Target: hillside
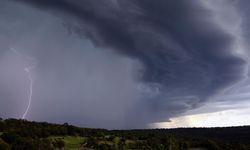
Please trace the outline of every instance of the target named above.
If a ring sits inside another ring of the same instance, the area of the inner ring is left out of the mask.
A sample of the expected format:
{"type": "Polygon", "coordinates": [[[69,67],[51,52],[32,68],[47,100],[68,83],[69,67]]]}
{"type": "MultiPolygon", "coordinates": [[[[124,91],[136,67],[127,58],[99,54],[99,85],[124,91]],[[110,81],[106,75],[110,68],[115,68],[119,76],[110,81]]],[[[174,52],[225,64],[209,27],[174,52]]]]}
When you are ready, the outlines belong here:
{"type": "Polygon", "coordinates": [[[89,150],[94,149],[107,150],[111,149],[118,150],[122,149],[141,150],[141,149],[148,150],[250,150],[250,126],[219,128],[190,128],[168,129],[123,130],[117,130],[95,129],[75,127],[66,123],[61,125],[57,124],[52,124],[45,122],[32,122],[24,120],[10,119],[5,120],[1,119],[0,124],[0,150],[9,150],[7,149],[16,150],[57,150],[61,149],[70,150],[89,150]]]}

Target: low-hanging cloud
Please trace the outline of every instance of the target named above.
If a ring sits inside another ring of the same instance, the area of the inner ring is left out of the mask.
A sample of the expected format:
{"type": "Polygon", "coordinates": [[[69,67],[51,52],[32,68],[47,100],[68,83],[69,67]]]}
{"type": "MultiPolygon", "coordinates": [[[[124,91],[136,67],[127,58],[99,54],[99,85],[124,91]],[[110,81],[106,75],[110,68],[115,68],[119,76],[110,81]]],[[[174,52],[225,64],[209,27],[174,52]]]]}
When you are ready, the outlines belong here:
{"type": "MultiPolygon", "coordinates": [[[[6,6],[27,9],[27,14],[34,12],[43,19],[39,21],[35,16],[26,20],[37,27],[25,28],[25,32],[14,29],[20,33],[21,37],[25,36],[27,41],[15,39],[16,44],[29,50],[24,51],[36,59],[38,65],[35,72],[36,78],[34,100],[31,110],[30,118],[41,120],[66,121],[81,125],[114,128],[126,128],[145,127],[148,123],[163,121],[200,106],[208,101],[208,98],[243,78],[246,61],[242,58],[234,54],[234,44],[237,39],[233,34],[224,30],[222,26],[216,23],[213,19],[214,14],[199,1],[183,0],[176,1],[166,0],[160,0],[156,2],[151,0],[104,0],[100,1],[86,0],[25,0],[19,1],[13,0],[13,4],[5,2],[6,6]],[[63,19],[63,27],[57,28],[63,19]]],[[[16,38],[16,33],[12,33],[12,29],[5,34],[11,34],[7,40],[16,38]]],[[[14,24],[10,20],[9,25],[14,24]]],[[[14,42],[9,41],[10,45],[14,42]]]]}

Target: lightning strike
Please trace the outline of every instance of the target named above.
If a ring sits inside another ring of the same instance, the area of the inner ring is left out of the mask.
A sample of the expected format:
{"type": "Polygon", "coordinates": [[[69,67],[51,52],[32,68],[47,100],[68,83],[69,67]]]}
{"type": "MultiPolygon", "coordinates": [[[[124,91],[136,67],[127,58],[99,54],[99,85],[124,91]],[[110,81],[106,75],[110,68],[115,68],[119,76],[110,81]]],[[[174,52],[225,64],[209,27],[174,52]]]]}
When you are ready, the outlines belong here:
{"type": "MultiPolygon", "coordinates": [[[[33,90],[33,82],[34,82],[32,77],[31,70],[34,69],[35,69],[35,65],[30,65],[32,66],[28,66],[24,68],[24,70],[27,74],[27,75],[29,82],[28,98],[28,104],[25,110],[25,111],[22,116],[22,119],[25,119],[30,108],[32,100],[33,90]]],[[[27,56],[22,54],[15,49],[13,48],[11,48],[11,52],[12,51],[17,55],[20,57],[24,58],[26,60],[33,60],[33,59],[27,56]]]]}

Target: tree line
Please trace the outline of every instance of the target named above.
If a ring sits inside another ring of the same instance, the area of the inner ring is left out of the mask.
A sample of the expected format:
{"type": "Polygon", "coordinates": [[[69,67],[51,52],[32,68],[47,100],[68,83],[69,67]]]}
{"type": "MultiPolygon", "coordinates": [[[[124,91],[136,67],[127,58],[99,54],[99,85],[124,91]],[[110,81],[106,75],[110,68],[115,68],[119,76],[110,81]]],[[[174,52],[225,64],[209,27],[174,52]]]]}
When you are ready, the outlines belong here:
{"type": "Polygon", "coordinates": [[[192,148],[201,148],[209,150],[250,150],[250,126],[222,128],[190,128],[168,129],[155,129],[133,130],[112,130],[100,129],[82,128],[71,125],[67,123],[61,124],[55,124],[44,122],[34,122],[25,120],[11,119],[0,119],[0,150],[59,150],[65,148],[65,143],[63,137],[69,136],[84,137],[84,139],[81,143],[83,149],[87,148],[92,149],[108,150],[112,149],[117,150],[133,149],[154,150],[188,150],[192,148]],[[50,137],[61,137],[63,138],[52,138],[50,137]]]}

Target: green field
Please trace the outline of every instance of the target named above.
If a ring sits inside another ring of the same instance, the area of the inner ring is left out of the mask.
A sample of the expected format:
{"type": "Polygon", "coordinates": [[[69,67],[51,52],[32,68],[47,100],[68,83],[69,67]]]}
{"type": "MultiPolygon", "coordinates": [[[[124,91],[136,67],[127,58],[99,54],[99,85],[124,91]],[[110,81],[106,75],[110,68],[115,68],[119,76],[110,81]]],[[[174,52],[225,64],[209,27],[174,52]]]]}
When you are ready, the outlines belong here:
{"type": "MultiPolygon", "coordinates": [[[[58,139],[62,140],[66,143],[65,144],[64,150],[92,150],[92,149],[85,147],[84,148],[84,143],[88,142],[87,141],[87,137],[73,136],[52,136],[48,138],[54,141],[58,139]]],[[[106,138],[98,139],[98,144],[105,144],[112,145],[116,145],[117,148],[118,146],[119,141],[120,143],[120,138],[118,137],[116,137],[112,140],[114,141],[108,141],[104,139],[106,138]]],[[[125,145],[134,144],[136,143],[136,141],[130,140],[126,140],[125,143],[125,145]]],[[[190,148],[187,150],[208,150],[205,148],[190,148]]]]}
{"type": "Polygon", "coordinates": [[[81,149],[81,143],[85,143],[83,142],[87,139],[86,138],[77,136],[63,136],[65,137],[59,136],[53,136],[49,138],[53,140],[58,139],[62,139],[65,143],[65,150],[79,150],[83,150],[83,148],[81,149]]]}
{"type": "Polygon", "coordinates": [[[68,136],[64,138],[65,144],[65,149],[68,150],[78,150],[81,146],[81,142],[82,144],[85,140],[85,138],[81,137],[76,137],[68,136]]]}

